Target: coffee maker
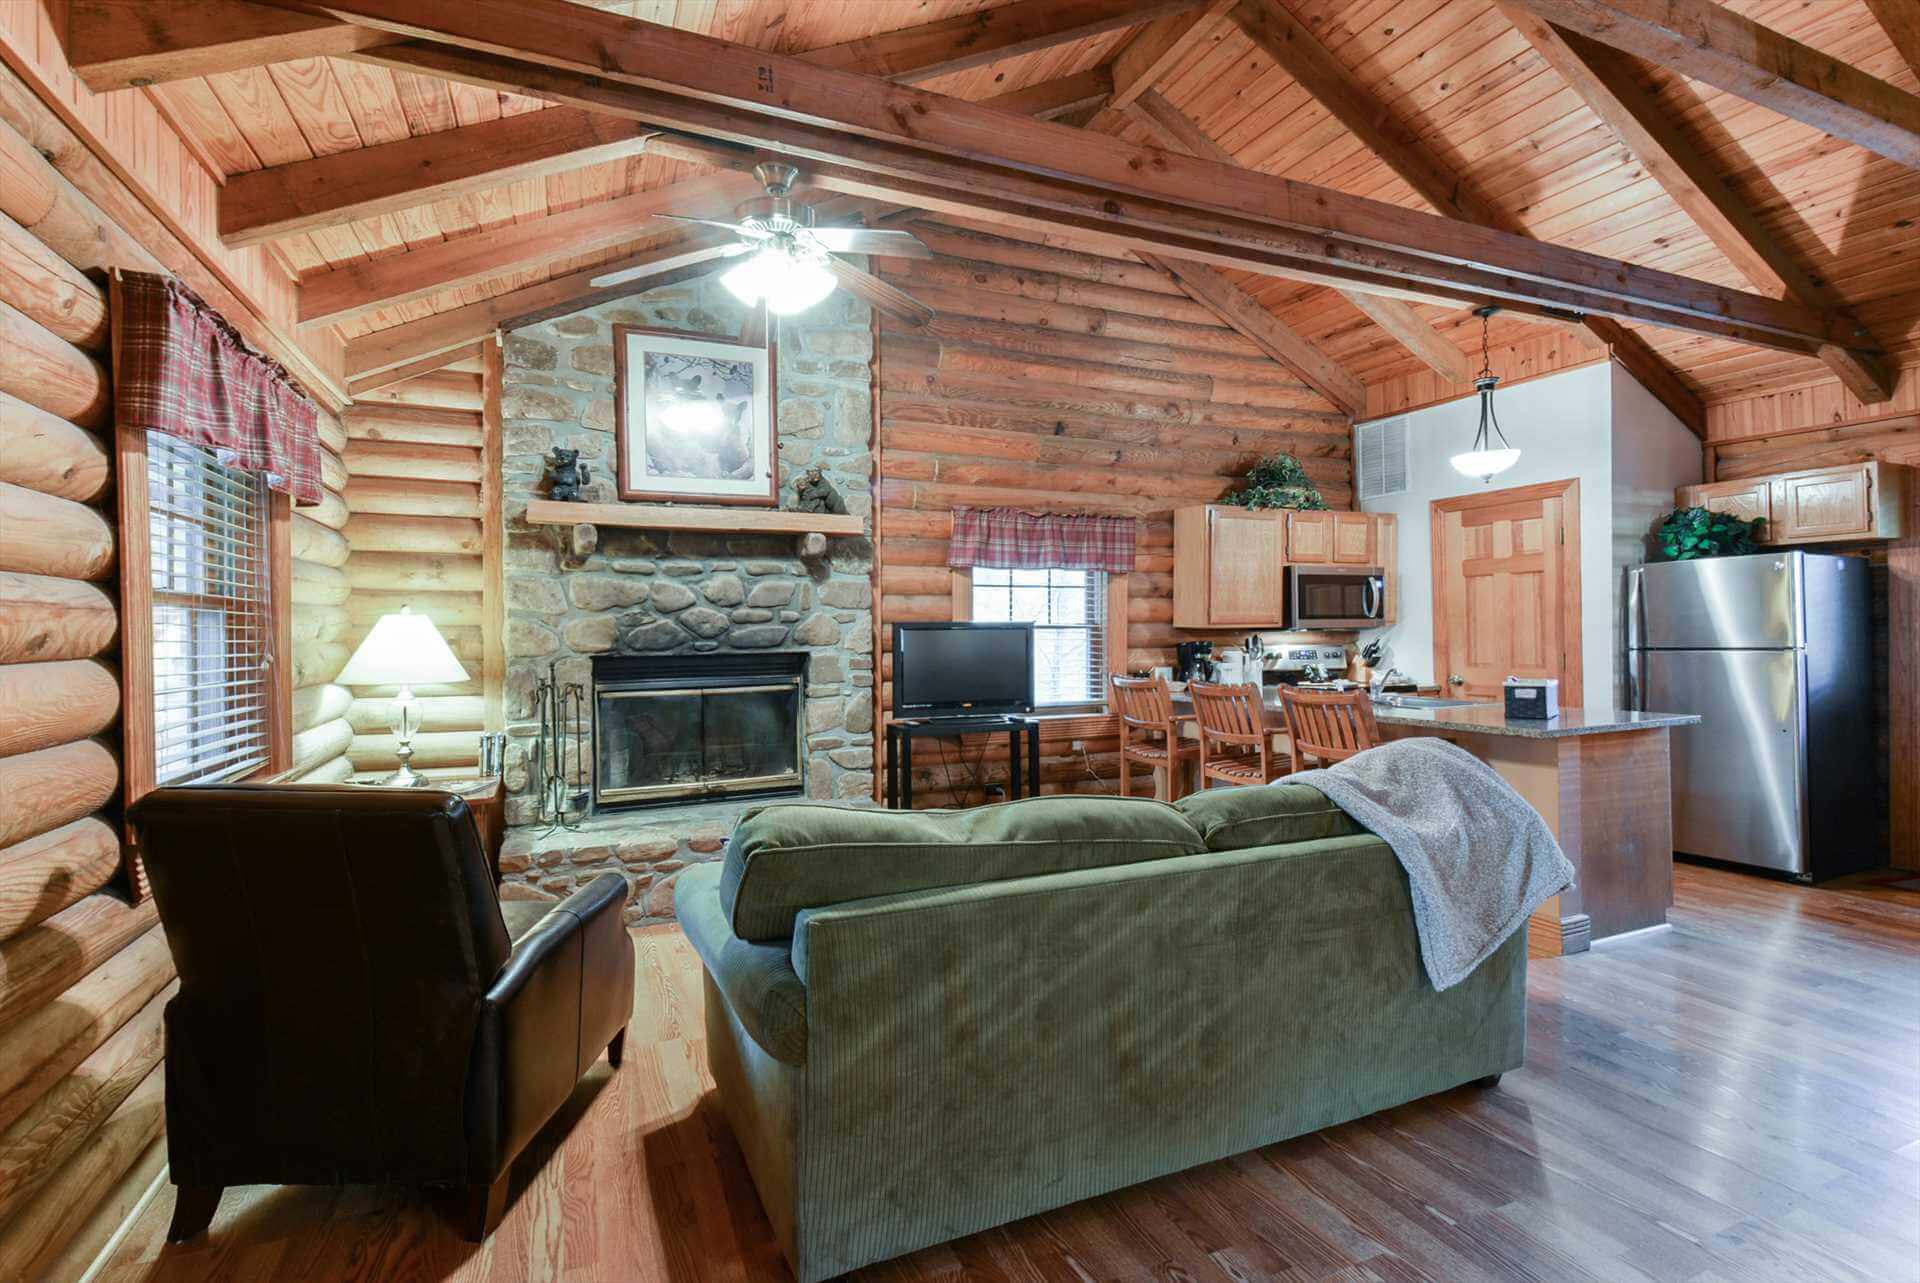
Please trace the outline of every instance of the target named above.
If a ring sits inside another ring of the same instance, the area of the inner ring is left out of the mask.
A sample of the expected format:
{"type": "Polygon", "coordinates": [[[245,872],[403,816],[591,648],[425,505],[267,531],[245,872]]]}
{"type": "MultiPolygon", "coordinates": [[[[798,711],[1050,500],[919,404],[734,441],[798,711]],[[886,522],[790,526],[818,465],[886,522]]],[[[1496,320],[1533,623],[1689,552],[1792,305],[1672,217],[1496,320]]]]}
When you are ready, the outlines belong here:
{"type": "Polygon", "coordinates": [[[1207,681],[1211,678],[1213,670],[1212,652],[1214,644],[1210,641],[1186,641],[1177,643],[1176,679],[1183,682],[1195,680],[1207,681]]]}

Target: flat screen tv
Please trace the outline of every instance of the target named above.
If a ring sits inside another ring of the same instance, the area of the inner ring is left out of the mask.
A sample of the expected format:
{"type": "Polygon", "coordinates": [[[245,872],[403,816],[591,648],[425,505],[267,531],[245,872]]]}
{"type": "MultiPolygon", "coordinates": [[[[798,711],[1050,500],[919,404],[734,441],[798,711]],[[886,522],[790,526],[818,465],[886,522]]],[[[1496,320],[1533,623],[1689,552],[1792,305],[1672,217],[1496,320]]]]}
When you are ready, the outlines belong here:
{"type": "Polygon", "coordinates": [[[1033,663],[1034,631],[1030,623],[895,623],[893,635],[893,710],[896,717],[991,715],[1031,712],[1034,699],[1033,663]]]}

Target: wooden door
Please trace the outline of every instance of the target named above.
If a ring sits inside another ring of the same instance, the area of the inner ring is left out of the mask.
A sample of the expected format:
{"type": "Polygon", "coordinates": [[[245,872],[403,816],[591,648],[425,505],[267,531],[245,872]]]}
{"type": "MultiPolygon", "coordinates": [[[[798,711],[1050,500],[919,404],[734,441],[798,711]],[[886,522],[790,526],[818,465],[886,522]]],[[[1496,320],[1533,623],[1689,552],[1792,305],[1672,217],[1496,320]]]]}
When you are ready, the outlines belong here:
{"type": "Polygon", "coordinates": [[[1581,705],[1578,481],[1570,480],[1433,502],[1432,515],[1436,675],[1450,695],[1496,699],[1507,676],[1558,677],[1562,707],[1581,705]]]}
{"type": "Polygon", "coordinates": [[[1221,508],[1209,509],[1208,585],[1209,623],[1220,626],[1279,626],[1284,618],[1284,547],[1286,526],[1280,514],[1221,508]]]}
{"type": "Polygon", "coordinates": [[[1374,520],[1365,513],[1338,512],[1332,514],[1332,535],[1331,558],[1334,563],[1367,566],[1375,564],[1373,533],[1374,520]]]}
{"type": "Polygon", "coordinates": [[[1287,516],[1287,560],[1295,563],[1318,564],[1332,562],[1334,537],[1333,514],[1329,512],[1289,512],[1287,516]]]}
{"type": "Polygon", "coordinates": [[[1794,542],[1802,540],[1869,534],[1872,510],[1868,470],[1862,467],[1787,476],[1777,480],[1777,527],[1769,531],[1769,542],[1794,542]]]}

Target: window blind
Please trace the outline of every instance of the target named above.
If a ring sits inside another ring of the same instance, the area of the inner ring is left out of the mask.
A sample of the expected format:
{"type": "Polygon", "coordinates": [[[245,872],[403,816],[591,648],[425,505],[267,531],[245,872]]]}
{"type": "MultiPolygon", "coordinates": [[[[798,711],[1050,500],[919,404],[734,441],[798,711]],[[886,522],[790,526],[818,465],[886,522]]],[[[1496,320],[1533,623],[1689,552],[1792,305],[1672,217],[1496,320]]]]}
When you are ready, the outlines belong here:
{"type": "Polygon", "coordinates": [[[1106,696],[1106,574],[1101,571],[973,568],[973,620],[980,622],[1029,622],[1035,625],[1035,701],[1040,707],[1103,707],[1106,696]]]}
{"type": "Polygon", "coordinates": [[[159,786],[231,779],[266,765],[270,753],[268,664],[272,663],[268,541],[269,507],[262,479],[222,465],[213,449],[187,444],[160,433],[147,433],[153,648],[154,777],[159,786]]]}

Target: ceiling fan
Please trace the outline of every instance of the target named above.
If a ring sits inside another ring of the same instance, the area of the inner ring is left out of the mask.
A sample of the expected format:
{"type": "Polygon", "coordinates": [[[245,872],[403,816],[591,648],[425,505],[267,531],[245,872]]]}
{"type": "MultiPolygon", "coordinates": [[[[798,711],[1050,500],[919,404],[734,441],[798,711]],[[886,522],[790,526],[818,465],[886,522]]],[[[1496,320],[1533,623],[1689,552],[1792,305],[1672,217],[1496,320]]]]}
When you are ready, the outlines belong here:
{"type": "MultiPolygon", "coordinates": [[[[736,221],[660,213],[654,217],[724,229],[741,239],[719,249],[718,257],[745,257],[720,277],[726,288],[750,307],[764,302],[770,311],[783,315],[800,312],[824,300],[838,284],[870,303],[917,325],[931,319],[931,310],[877,277],[832,256],[836,253],[869,253],[897,257],[932,258],[932,251],[913,234],[902,230],[816,226],[813,206],[790,197],[800,171],[791,164],[764,161],[753,169],[766,194],[736,206],[736,221]]],[[[591,279],[595,288],[620,284],[658,270],[645,265],[591,279]]]]}

